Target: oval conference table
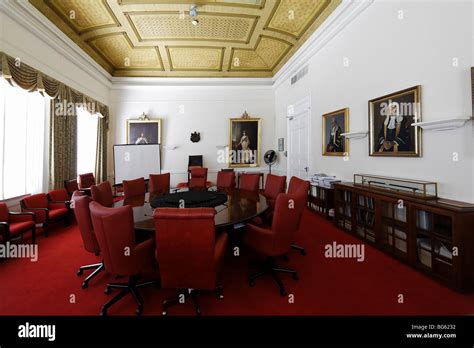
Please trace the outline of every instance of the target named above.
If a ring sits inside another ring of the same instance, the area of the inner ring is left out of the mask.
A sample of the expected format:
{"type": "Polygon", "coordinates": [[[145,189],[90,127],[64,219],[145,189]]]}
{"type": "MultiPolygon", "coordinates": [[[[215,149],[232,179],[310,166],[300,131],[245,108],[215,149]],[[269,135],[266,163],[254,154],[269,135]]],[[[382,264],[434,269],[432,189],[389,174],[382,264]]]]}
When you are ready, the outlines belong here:
{"type": "MultiPolygon", "coordinates": [[[[133,209],[135,225],[135,229],[143,231],[154,232],[155,228],[153,217],[154,206],[157,207],[163,206],[172,207],[170,206],[178,207],[184,203],[184,207],[203,206],[212,206],[212,201],[208,204],[200,204],[192,201],[199,195],[199,191],[180,191],[162,196],[158,196],[148,193],[138,196],[131,197],[114,203],[114,207],[120,207],[126,205],[130,205],[133,209]],[[190,204],[186,205],[187,198],[186,195],[190,195],[188,201],[190,204]]],[[[215,225],[216,229],[224,228],[247,222],[264,213],[268,208],[267,200],[263,195],[256,193],[235,189],[225,193],[227,196],[227,202],[219,204],[216,200],[217,206],[213,207],[216,211],[215,220],[215,225]]],[[[204,191],[204,195],[210,196],[213,191],[204,191]]]]}

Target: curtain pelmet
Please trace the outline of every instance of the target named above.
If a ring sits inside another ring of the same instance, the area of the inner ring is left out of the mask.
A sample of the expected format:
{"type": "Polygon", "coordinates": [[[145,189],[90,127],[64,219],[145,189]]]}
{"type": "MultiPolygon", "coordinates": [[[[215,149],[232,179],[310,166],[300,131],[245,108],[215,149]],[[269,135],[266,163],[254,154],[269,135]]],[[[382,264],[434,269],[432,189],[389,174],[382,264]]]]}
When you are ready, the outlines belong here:
{"type": "Polygon", "coordinates": [[[51,98],[50,131],[50,189],[62,188],[64,180],[74,179],[77,174],[77,116],[75,106],[81,106],[92,114],[100,113],[101,117],[99,117],[96,165],[96,177],[99,182],[107,179],[107,137],[109,118],[109,110],[107,106],[97,101],[43,73],[25,64],[18,59],[9,56],[0,51],[0,76],[6,79],[10,85],[18,87],[31,92],[36,91],[51,98]]]}

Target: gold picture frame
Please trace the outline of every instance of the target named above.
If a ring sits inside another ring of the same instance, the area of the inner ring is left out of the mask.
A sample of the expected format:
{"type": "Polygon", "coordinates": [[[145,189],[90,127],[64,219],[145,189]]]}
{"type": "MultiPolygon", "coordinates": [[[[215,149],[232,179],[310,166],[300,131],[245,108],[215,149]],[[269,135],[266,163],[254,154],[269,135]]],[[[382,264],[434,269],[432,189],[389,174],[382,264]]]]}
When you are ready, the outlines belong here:
{"type": "Polygon", "coordinates": [[[411,125],[416,122],[421,122],[422,118],[421,111],[421,87],[420,85],[409,88],[374,99],[369,101],[369,152],[370,156],[390,157],[422,157],[422,131],[420,127],[411,125]]]}
{"type": "Polygon", "coordinates": [[[162,144],[162,119],[128,119],[126,122],[126,140],[127,144],[162,144]]]}
{"type": "Polygon", "coordinates": [[[229,166],[231,168],[260,167],[261,138],[261,118],[231,118],[229,121],[229,166]],[[255,144],[255,139],[257,139],[255,144]]]}
{"type": "Polygon", "coordinates": [[[328,113],[322,115],[322,144],[323,148],[322,150],[323,156],[348,156],[349,152],[349,140],[340,134],[349,133],[349,108],[344,108],[339,110],[328,113]],[[332,129],[332,122],[334,121],[336,126],[335,133],[331,135],[332,129]]]}

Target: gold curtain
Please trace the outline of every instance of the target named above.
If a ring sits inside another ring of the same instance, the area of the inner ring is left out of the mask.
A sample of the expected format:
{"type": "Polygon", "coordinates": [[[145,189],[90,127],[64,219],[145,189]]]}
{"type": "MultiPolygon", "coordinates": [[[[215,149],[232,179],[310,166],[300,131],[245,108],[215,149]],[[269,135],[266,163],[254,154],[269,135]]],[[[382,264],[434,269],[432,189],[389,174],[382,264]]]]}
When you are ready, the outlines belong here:
{"type": "Polygon", "coordinates": [[[28,91],[38,91],[44,96],[52,97],[50,117],[51,122],[50,127],[50,189],[62,188],[65,180],[76,178],[77,172],[77,118],[75,106],[80,105],[92,114],[99,113],[98,144],[96,162],[96,180],[100,182],[107,179],[107,137],[109,117],[109,110],[107,106],[85,95],[23,63],[19,60],[0,52],[0,75],[7,80],[10,85],[19,87],[28,91]]]}
{"type": "Polygon", "coordinates": [[[60,188],[64,186],[64,180],[75,178],[77,175],[77,117],[75,108],[73,107],[68,110],[64,111],[63,105],[67,105],[60,99],[56,98],[51,101],[50,124],[49,168],[50,173],[49,180],[49,185],[50,189],[60,188]]]}
{"type": "Polygon", "coordinates": [[[109,118],[108,112],[109,114],[108,108],[103,108],[100,113],[103,116],[98,118],[97,144],[96,160],[95,173],[96,180],[101,181],[107,181],[107,155],[108,133],[109,126],[108,122],[109,118]]]}

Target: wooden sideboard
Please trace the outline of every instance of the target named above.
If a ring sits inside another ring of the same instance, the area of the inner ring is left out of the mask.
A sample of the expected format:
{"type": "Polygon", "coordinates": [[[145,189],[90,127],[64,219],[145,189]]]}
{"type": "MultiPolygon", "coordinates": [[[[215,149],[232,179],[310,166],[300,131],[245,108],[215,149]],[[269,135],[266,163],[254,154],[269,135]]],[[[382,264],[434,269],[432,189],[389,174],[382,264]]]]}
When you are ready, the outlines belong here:
{"type": "Polygon", "coordinates": [[[401,196],[396,192],[350,183],[339,183],[334,185],[335,191],[335,225],[365,242],[369,243],[388,254],[409,265],[459,292],[474,292],[474,205],[465,203],[442,199],[435,199],[425,200],[405,194],[401,196]]]}

